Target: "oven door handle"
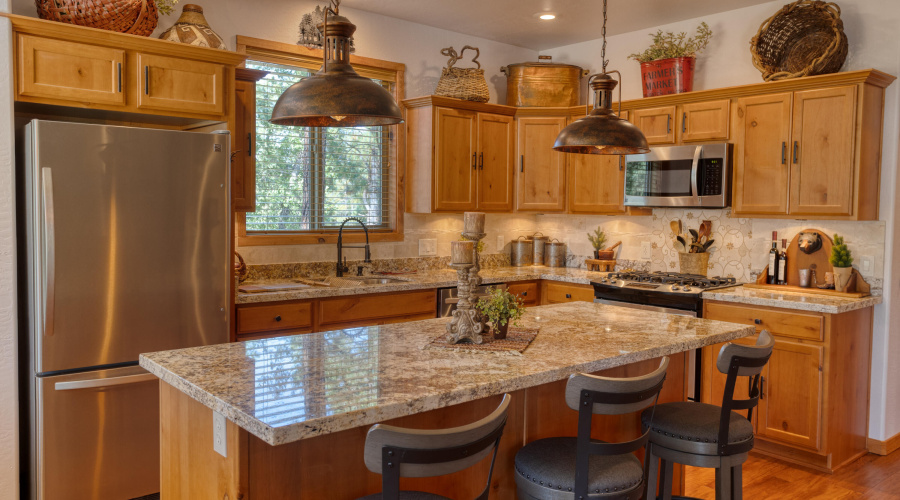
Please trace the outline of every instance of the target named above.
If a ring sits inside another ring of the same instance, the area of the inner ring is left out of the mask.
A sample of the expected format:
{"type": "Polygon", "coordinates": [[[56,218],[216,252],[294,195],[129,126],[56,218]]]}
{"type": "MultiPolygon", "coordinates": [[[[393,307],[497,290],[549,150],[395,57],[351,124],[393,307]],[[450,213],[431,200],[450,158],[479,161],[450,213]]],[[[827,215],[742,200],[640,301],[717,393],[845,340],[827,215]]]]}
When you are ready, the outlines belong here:
{"type": "Polygon", "coordinates": [[[600,304],[609,305],[642,310],[656,312],[672,314],[693,317],[697,317],[698,315],[696,311],[687,310],[664,307],[644,304],[637,304],[628,302],[605,299],[595,298],[594,302],[600,304]]]}
{"type": "Polygon", "coordinates": [[[699,174],[699,162],[702,150],[702,146],[697,146],[694,152],[691,170],[691,192],[693,199],[694,197],[695,202],[699,203],[698,174],[699,174]]]}

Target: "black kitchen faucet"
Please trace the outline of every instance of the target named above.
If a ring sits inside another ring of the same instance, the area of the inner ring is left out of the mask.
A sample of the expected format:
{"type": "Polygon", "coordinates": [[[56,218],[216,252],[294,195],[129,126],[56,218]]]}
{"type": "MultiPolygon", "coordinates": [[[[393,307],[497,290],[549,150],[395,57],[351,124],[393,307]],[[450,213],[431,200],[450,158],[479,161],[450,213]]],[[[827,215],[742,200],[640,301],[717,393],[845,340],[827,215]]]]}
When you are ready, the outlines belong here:
{"type": "MultiPolygon", "coordinates": [[[[344,248],[365,248],[365,254],[364,263],[371,263],[371,257],[368,234],[367,227],[359,218],[347,218],[342,223],[339,230],[339,234],[337,242],[337,254],[336,277],[342,277],[344,272],[349,272],[349,269],[346,264],[346,257],[343,257],[342,253],[344,248]],[[364,246],[356,245],[348,245],[344,247],[342,243],[342,232],[345,224],[351,221],[358,222],[363,228],[365,232],[366,242],[364,246]]],[[[363,266],[359,266],[358,271],[358,275],[362,275],[363,266]]]]}

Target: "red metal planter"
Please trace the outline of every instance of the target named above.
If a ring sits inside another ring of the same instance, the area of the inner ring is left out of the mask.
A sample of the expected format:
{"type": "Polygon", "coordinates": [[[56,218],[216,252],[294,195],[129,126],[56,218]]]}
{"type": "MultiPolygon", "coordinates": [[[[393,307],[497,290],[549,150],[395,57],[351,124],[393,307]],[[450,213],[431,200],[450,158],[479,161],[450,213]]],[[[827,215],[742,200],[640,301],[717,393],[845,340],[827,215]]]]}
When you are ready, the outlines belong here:
{"type": "Polygon", "coordinates": [[[643,96],[648,97],[665,95],[692,91],[695,57],[679,57],[641,63],[643,96]]]}

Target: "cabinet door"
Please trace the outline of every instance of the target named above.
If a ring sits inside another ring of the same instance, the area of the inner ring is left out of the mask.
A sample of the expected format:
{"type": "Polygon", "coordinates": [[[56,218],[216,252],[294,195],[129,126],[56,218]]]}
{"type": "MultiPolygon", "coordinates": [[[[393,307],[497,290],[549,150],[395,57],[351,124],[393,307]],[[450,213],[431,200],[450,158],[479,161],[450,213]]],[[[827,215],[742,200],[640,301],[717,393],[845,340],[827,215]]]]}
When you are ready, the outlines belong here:
{"type": "Polygon", "coordinates": [[[251,212],[255,210],[255,132],[256,114],[255,81],[236,80],[235,85],[235,102],[234,123],[232,131],[232,198],[234,210],[238,211],[251,212]]]}
{"type": "Polygon", "coordinates": [[[757,428],[758,434],[770,439],[816,449],[821,447],[820,435],[822,378],[824,347],[776,340],[772,355],[763,373],[764,380],[762,396],[759,406],[760,413],[757,428]]]}
{"type": "Polygon", "coordinates": [[[515,127],[513,117],[484,113],[478,113],[477,120],[477,143],[478,159],[477,188],[477,209],[488,211],[500,211],[511,212],[513,208],[513,186],[515,162],[515,127]]]}
{"type": "Polygon", "coordinates": [[[646,109],[640,109],[632,112],[633,117],[632,121],[644,134],[647,140],[648,144],[675,144],[675,106],[646,109]]]}
{"type": "Polygon", "coordinates": [[[562,211],[566,209],[565,196],[566,182],[565,155],[552,149],[554,143],[559,133],[566,125],[566,119],[562,117],[539,118],[533,117],[518,118],[518,142],[519,170],[517,176],[517,196],[516,205],[518,210],[527,211],[562,211]]]}
{"type": "Polygon", "coordinates": [[[224,88],[225,67],[221,64],[139,53],[137,56],[138,108],[144,110],[156,110],[219,115],[225,113],[224,96],[224,88]]]}
{"type": "Polygon", "coordinates": [[[727,140],[729,135],[729,116],[730,100],[723,100],[684,104],[681,109],[681,138],[682,142],[721,140],[727,140]]]}
{"type": "Polygon", "coordinates": [[[790,211],[791,215],[812,214],[850,215],[854,182],[854,149],[856,125],[855,103],[856,99],[856,87],[849,86],[829,89],[795,92],[794,97],[791,154],[791,184],[790,211]]]}
{"type": "MultiPolygon", "coordinates": [[[[567,154],[568,170],[568,211],[572,213],[595,214],[622,214],[626,212],[624,205],[624,165],[622,156],[615,155],[567,154]]],[[[621,116],[627,120],[627,113],[623,112],[621,116]]]]}
{"type": "Polygon", "coordinates": [[[784,93],[737,99],[736,137],[733,196],[734,214],[786,214],[788,206],[788,191],[789,169],[788,163],[791,121],[791,93],[784,93]]]}
{"type": "Polygon", "coordinates": [[[476,206],[476,191],[474,183],[476,178],[476,112],[437,107],[434,116],[434,209],[448,211],[474,210],[476,206]]]}
{"type": "Polygon", "coordinates": [[[125,105],[122,74],[125,57],[124,50],[58,40],[34,37],[20,34],[18,38],[17,91],[19,96],[68,100],[86,104],[125,105]]]}

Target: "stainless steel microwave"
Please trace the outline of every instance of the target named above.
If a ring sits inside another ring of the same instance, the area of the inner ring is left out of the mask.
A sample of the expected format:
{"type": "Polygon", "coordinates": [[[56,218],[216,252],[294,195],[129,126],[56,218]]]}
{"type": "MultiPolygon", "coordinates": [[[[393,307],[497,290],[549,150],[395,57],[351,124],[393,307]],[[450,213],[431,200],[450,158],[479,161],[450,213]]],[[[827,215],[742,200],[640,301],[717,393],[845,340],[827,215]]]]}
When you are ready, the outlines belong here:
{"type": "Polygon", "coordinates": [[[649,153],[625,156],[625,183],[624,204],[628,206],[651,207],[692,207],[723,208],[730,205],[730,167],[731,145],[726,143],[718,143],[702,145],[654,147],[649,153]]]}

